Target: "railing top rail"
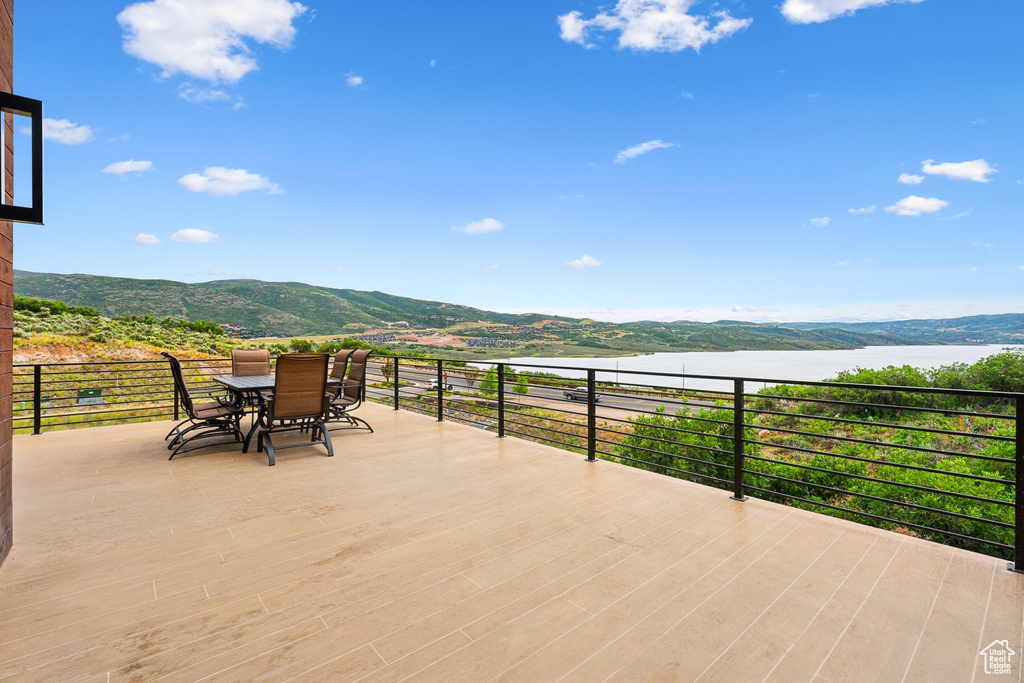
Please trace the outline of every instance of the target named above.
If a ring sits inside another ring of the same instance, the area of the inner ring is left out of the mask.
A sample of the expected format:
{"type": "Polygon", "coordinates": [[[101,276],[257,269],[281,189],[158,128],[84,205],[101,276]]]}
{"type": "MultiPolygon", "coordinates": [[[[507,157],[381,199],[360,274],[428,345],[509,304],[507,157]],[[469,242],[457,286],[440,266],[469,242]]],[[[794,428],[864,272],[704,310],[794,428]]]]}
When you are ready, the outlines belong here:
{"type": "MultiPolygon", "coordinates": [[[[119,365],[154,364],[167,365],[168,361],[164,360],[142,359],[144,360],[122,360],[100,361],[64,362],[18,363],[13,365],[13,368],[32,368],[36,366],[49,367],[76,367],[92,365],[119,365]]],[[[230,362],[231,358],[209,358],[205,359],[180,359],[183,363],[206,362],[230,362]]]]}
{"type": "MultiPolygon", "coordinates": [[[[711,381],[733,382],[737,380],[758,384],[810,386],[881,391],[894,391],[906,393],[970,396],[984,398],[1024,399],[1024,392],[1009,392],[984,390],[855,383],[721,375],[599,368],[548,364],[543,365],[503,360],[483,361],[472,361],[435,357],[402,356],[395,353],[380,357],[412,361],[431,362],[487,363],[544,370],[564,370],[580,372],[591,370],[598,372],[638,376],[713,380],[711,381]]],[[[79,367],[93,365],[111,365],[166,364],[166,360],[120,360],[116,361],[94,361],[51,363],[21,363],[13,365],[14,369],[26,369],[36,367],[79,367]]],[[[210,358],[206,359],[181,359],[185,363],[208,362],[229,362],[231,358],[210,358]]]]}
{"type": "Polygon", "coordinates": [[[833,388],[869,389],[879,391],[898,391],[906,393],[919,393],[974,396],[990,398],[1024,398],[1024,392],[1006,392],[985,390],[869,384],[753,377],[661,372],[654,371],[595,368],[584,366],[541,365],[501,360],[489,361],[463,361],[459,359],[425,358],[391,354],[387,357],[409,360],[427,361],[456,360],[460,362],[489,364],[545,369],[567,370],[585,372],[592,369],[596,371],[611,374],[677,378],[687,378],[726,381],[741,380],[745,382],[780,385],[785,384],[805,386],[817,386],[833,388]]]}

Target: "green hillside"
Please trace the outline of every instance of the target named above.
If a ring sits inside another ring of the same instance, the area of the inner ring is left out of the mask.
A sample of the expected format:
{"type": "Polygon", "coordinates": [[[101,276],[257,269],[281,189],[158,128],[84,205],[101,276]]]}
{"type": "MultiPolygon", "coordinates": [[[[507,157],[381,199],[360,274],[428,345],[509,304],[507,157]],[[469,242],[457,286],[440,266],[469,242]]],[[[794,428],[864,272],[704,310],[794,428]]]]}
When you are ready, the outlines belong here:
{"type": "Polygon", "coordinates": [[[443,328],[460,321],[526,325],[552,316],[501,314],[458,305],[426,301],[375,292],[327,288],[292,282],[284,283],[253,280],[228,280],[191,284],[171,281],[119,278],[78,274],[68,275],[15,271],[15,290],[18,295],[63,301],[69,304],[92,306],[108,317],[149,314],[157,318],[172,317],[193,320],[211,320],[244,328],[245,336],[286,336],[336,334],[349,325],[361,324],[376,327],[388,322],[407,321],[413,326],[443,328]]]}
{"type": "Polygon", "coordinates": [[[225,280],[192,284],[163,280],[119,278],[78,274],[66,275],[15,271],[15,288],[17,295],[62,301],[74,306],[91,306],[107,317],[149,315],[159,319],[209,320],[230,326],[242,337],[290,337],[324,335],[351,335],[403,321],[411,328],[445,330],[463,338],[477,338],[497,347],[518,348],[525,355],[614,355],[662,351],[789,349],[846,349],[874,345],[984,343],[1024,343],[1024,314],[981,316],[944,320],[921,320],[872,323],[813,323],[761,324],[738,321],[699,322],[687,321],[666,322],[644,321],[620,324],[535,314],[505,314],[459,305],[349,289],[334,289],[293,282],[267,282],[255,280],[225,280]]]}
{"type": "Polygon", "coordinates": [[[859,334],[869,334],[903,338],[914,343],[939,344],[1024,344],[1024,314],[981,315],[954,318],[855,323],[792,323],[787,326],[800,330],[839,329],[859,334]]]}

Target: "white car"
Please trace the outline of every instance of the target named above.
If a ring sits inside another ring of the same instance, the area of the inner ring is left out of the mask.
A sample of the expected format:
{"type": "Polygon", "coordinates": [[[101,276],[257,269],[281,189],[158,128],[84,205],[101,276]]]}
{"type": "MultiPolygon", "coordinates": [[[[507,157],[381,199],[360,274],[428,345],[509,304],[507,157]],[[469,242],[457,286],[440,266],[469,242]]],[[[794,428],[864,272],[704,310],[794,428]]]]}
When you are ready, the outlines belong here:
{"type": "MultiPolygon", "coordinates": [[[[584,386],[582,387],[576,387],[564,390],[563,395],[570,400],[577,400],[588,401],[588,388],[584,386]]],[[[595,404],[600,400],[600,395],[595,392],[594,399],[595,404]]]]}
{"type": "MultiPolygon", "coordinates": [[[[435,380],[425,382],[422,386],[428,391],[438,391],[438,382],[435,380]]],[[[449,392],[453,390],[453,386],[450,382],[444,387],[445,391],[449,391],[449,392]]]]}

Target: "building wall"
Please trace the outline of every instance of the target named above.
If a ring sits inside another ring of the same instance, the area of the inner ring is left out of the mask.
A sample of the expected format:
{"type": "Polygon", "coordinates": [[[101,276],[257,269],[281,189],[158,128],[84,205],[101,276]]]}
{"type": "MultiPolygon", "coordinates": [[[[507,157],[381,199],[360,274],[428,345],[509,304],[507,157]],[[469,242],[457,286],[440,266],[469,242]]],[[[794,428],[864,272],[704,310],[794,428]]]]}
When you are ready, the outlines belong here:
{"type": "MultiPolygon", "coordinates": [[[[12,351],[13,329],[13,227],[11,222],[0,222],[0,564],[5,559],[13,544],[12,465],[12,351]]],[[[0,0],[0,90],[13,93],[13,28],[14,0],[0,0]]],[[[10,133],[13,127],[13,115],[4,115],[4,137],[4,203],[13,203],[13,137],[10,133]]]]}

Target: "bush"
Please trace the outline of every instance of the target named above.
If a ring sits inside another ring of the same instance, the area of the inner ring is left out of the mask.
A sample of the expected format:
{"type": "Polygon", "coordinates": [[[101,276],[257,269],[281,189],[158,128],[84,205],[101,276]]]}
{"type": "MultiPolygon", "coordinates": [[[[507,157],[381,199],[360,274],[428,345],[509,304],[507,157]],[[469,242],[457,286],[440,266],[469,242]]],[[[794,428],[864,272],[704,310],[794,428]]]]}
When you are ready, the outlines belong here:
{"type": "Polygon", "coordinates": [[[15,296],[14,301],[14,311],[29,311],[35,313],[40,313],[47,308],[47,315],[52,314],[56,315],[75,314],[87,317],[98,317],[102,314],[96,309],[89,306],[69,306],[65,303],[60,301],[53,301],[28,297],[15,296]]]}
{"type": "Polygon", "coordinates": [[[200,320],[190,321],[186,320],[174,319],[168,317],[160,322],[161,326],[170,329],[186,330],[196,332],[208,334],[215,336],[220,336],[224,335],[223,329],[216,323],[210,321],[200,320]]]}

